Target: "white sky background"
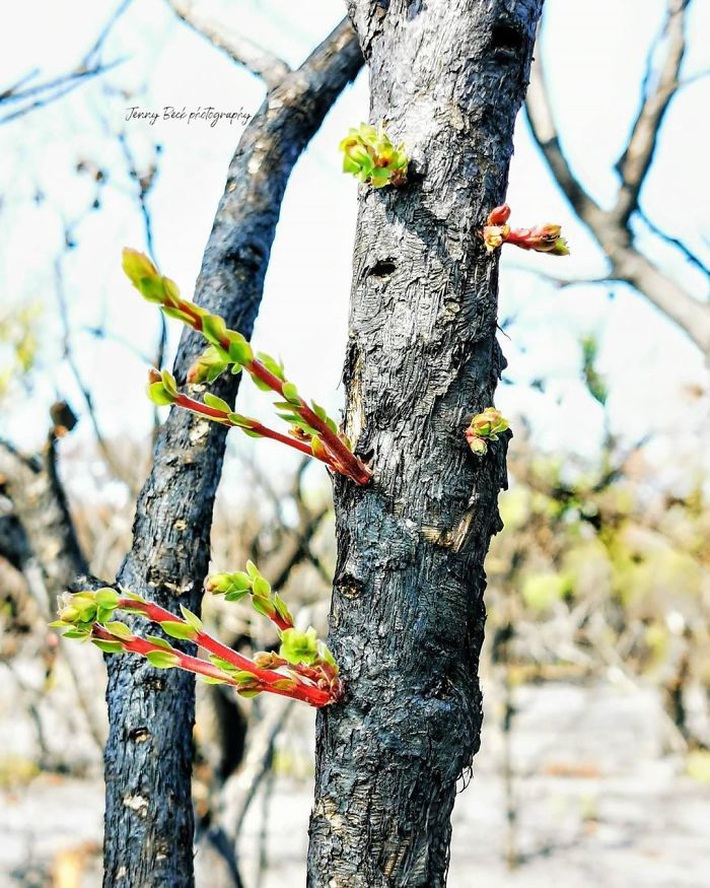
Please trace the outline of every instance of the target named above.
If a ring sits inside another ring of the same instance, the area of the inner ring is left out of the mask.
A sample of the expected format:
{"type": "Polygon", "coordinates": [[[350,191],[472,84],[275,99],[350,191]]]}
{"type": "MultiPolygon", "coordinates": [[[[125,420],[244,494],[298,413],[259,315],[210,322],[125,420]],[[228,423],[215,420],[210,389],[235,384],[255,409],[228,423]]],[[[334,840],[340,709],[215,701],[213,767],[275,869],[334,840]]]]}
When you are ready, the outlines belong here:
{"type": "MultiPolygon", "coordinates": [[[[157,182],[150,198],[158,263],[190,297],[240,128],[222,121],[212,128],[204,121],[125,122],[128,105],[161,111],[166,106],[256,112],[264,95],[261,84],[180,23],[162,0],[135,0],[107,40],[102,59],[127,58],[116,70],[53,104],[0,128],[0,306],[38,300],[43,304],[43,353],[29,402],[6,405],[0,418],[0,433],[26,447],[38,446],[47,431],[46,409],[57,396],[66,397],[80,414],[85,409],[62,357],[52,265],[63,244],[63,221],[83,216],[64,266],[76,357],[95,398],[99,421],[107,435],[145,435],[152,411],[144,396],[146,366],[121,340],[148,356],[154,352],[158,329],[156,307],[143,303],[120,273],[120,247],[145,248],[143,224],[115,133],[123,130],[140,166],[148,166],[156,143],[162,145],[157,182]],[[94,162],[108,173],[100,210],[83,215],[95,197],[89,177],[74,172],[81,159],[94,162]],[[115,339],[95,339],[85,329],[100,325],[115,339]]],[[[502,342],[514,386],[500,386],[496,403],[505,412],[525,416],[543,447],[593,457],[601,436],[601,410],[579,382],[579,335],[593,333],[601,337],[600,368],[608,377],[612,426],[629,443],[656,429],[674,432],[656,447],[662,481],[682,480],[707,431],[708,397],[695,401],[687,394],[689,382],[707,386],[698,351],[642,298],[621,286],[556,290],[520,267],[573,277],[603,274],[605,261],[552,183],[520,120],[508,196],[516,225],[561,221],[574,253],[568,260],[505,249],[500,318],[516,318],[502,342]],[[544,396],[528,384],[539,377],[549,383],[544,396]]],[[[337,411],[344,398],[339,382],[346,338],[351,257],[356,215],[356,181],[340,173],[339,139],[368,115],[367,80],[363,75],[343,96],[294,172],[285,200],[254,338],[257,348],[282,357],[299,390],[337,411]]],[[[647,50],[663,19],[664,0],[547,0],[543,51],[558,123],[573,168],[597,201],[609,203],[615,188],[614,167],[637,109],[647,50]]],[[[647,215],[664,231],[685,240],[706,262],[710,261],[706,125],[710,78],[701,78],[682,90],[667,115],[655,163],[641,198],[647,215]]],[[[30,0],[14,4],[0,36],[0,90],[37,66],[43,79],[71,70],[89,48],[118,2],[30,0]]],[[[344,14],[341,0],[313,1],[204,0],[203,9],[297,65],[344,14]]],[[[710,4],[695,0],[684,72],[688,78],[709,68],[710,4]]],[[[649,254],[699,296],[707,296],[707,282],[678,255],[648,238],[649,254]]],[[[270,401],[243,384],[237,410],[268,419],[270,401]]],[[[276,444],[244,438],[232,431],[233,445],[259,454],[261,462],[282,458],[276,444]]],[[[89,423],[83,420],[73,438],[91,437],[89,423]]],[[[177,345],[178,324],[171,322],[171,343],[177,345]]]]}

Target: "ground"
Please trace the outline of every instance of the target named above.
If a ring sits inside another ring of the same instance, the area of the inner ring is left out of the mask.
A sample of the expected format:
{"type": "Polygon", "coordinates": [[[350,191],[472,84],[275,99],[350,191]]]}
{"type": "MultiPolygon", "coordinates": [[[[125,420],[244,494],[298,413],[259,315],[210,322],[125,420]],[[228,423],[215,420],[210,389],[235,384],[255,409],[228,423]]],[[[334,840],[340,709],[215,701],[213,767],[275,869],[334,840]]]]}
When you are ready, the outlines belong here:
{"type": "MultiPolygon", "coordinates": [[[[455,809],[451,867],[448,888],[491,888],[560,886],[620,888],[705,888],[710,882],[710,786],[687,776],[685,756],[674,750],[673,735],[653,690],[609,683],[588,687],[560,683],[519,689],[512,749],[518,821],[515,842],[522,862],[512,871],[505,863],[507,828],[505,787],[500,768],[505,746],[499,726],[498,702],[489,694],[486,698],[487,725],[472,779],[459,795],[455,809]]],[[[0,887],[94,888],[100,885],[99,847],[101,840],[102,790],[99,778],[78,779],[41,774],[28,782],[9,783],[0,793],[0,887]]],[[[269,826],[265,847],[268,866],[259,881],[256,870],[264,800],[259,796],[250,809],[241,846],[243,875],[247,888],[280,888],[303,885],[312,784],[299,760],[308,761],[308,713],[286,727],[301,738],[281,760],[286,773],[276,779],[268,810],[269,826]]],[[[215,861],[198,856],[198,888],[223,888],[215,861]]],[[[14,736],[6,720],[1,732],[6,751],[14,736]]]]}

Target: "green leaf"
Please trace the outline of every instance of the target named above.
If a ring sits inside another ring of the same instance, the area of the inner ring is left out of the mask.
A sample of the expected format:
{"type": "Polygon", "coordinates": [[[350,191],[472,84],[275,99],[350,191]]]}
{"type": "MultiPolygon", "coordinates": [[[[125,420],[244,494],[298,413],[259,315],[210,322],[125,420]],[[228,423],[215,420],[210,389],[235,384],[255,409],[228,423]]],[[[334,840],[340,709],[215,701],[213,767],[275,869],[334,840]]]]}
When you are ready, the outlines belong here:
{"type": "MultiPolygon", "coordinates": [[[[331,652],[327,646],[324,642],[319,642],[318,650],[320,658],[327,663],[332,666],[336,666],[334,658],[331,652]]],[[[337,673],[337,666],[336,671],[337,673]]]]}
{"type": "Polygon", "coordinates": [[[283,363],[275,360],[274,358],[263,352],[259,352],[256,356],[259,361],[274,375],[281,380],[285,382],[285,376],[283,363]]]}
{"type": "Polygon", "coordinates": [[[241,366],[248,364],[253,360],[253,351],[243,335],[235,331],[228,331],[229,345],[228,351],[230,359],[241,366]]]}
{"type": "Polygon", "coordinates": [[[226,322],[219,315],[206,314],[202,319],[202,334],[207,341],[214,345],[222,345],[222,340],[226,339],[227,333],[226,322]]]}
{"type": "Polygon", "coordinates": [[[232,673],[231,677],[238,682],[243,683],[249,683],[253,682],[257,680],[255,675],[248,671],[244,670],[240,670],[232,673]]]}
{"type": "Polygon", "coordinates": [[[104,623],[112,618],[116,609],[115,607],[103,607],[99,606],[96,610],[95,621],[99,623],[104,623]]]}
{"type": "Polygon", "coordinates": [[[180,610],[186,622],[198,632],[202,631],[204,627],[202,620],[194,613],[181,604],[180,605],[180,610]]]}
{"type": "Polygon", "coordinates": [[[300,405],[301,401],[296,386],[292,383],[288,382],[283,385],[283,396],[290,404],[300,405]]]}
{"type": "Polygon", "coordinates": [[[96,604],[102,607],[115,609],[117,607],[120,597],[116,591],[108,587],[97,590],[95,597],[96,604]]]}
{"type": "Polygon", "coordinates": [[[249,594],[247,589],[242,591],[237,591],[229,592],[225,593],[225,601],[230,602],[237,602],[239,601],[249,594]]]}
{"type": "Polygon", "coordinates": [[[271,585],[263,576],[259,575],[254,578],[252,589],[254,594],[269,598],[271,591],[271,585]]]}
{"type": "Polygon", "coordinates": [[[129,628],[125,623],[118,621],[112,621],[104,624],[104,628],[113,635],[124,640],[129,640],[134,637],[129,628]]]}
{"type": "Polygon", "coordinates": [[[166,299],[166,306],[177,306],[180,302],[180,292],[176,283],[171,279],[161,275],[161,281],[166,299]]]}
{"type": "MultiPolygon", "coordinates": [[[[187,313],[177,308],[169,306],[163,306],[162,309],[164,315],[170,318],[179,320],[190,326],[193,324],[193,318],[187,313]]],[[[150,300],[154,302],[159,300],[150,300]]]]}
{"type": "Polygon", "coordinates": [[[63,633],[63,638],[74,639],[85,639],[89,637],[90,631],[90,627],[84,628],[75,627],[63,633]]]}
{"type": "Polygon", "coordinates": [[[169,642],[165,639],[159,636],[151,635],[146,635],[145,640],[162,649],[172,651],[173,649],[169,642]]]}
{"type": "Polygon", "coordinates": [[[253,374],[251,374],[252,381],[259,390],[264,391],[273,391],[272,386],[265,382],[253,374]]]}
{"type": "Polygon", "coordinates": [[[212,408],[220,410],[230,415],[232,409],[227,402],[211,393],[205,393],[203,400],[206,405],[212,408]]]}
{"type": "Polygon", "coordinates": [[[159,625],[168,636],[178,639],[194,641],[196,635],[196,631],[191,625],[176,621],[161,621],[159,625]]]}
{"type": "Polygon", "coordinates": [[[123,594],[124,597],[138,602],[146,603],[146,599],[139,594],[128,591],[124,591],[123,594]]]}
{"type": "Polygon", "coordinates": [[[286,690],[286,691],[295,689],[297,682],[293,679],[289,679],[286,678],[269,683],[269,687],[280,690],[286,690]]]}
{"type": "Polygon", "coordinates": [[[158,406],[163,406],[172,404],[174,402],[174,398],[166,391],[162,382],[156,382],[148,385],[147,392],[149,399],[158,406]]]}
{"type": "Polygon", "coordinates": [[[161,371],[161,380],[166,392],[174,397],[178,397],[178,390],[176,382],[173,376],[166,370],[161,371]]]}
{"type": "Polygon", "coordinates": [[[252,605],[254,610],[270,619],[272,618],[275,612],[275,608],[270,599],[255,595],[252,598],[252,605]]]}
{"type": "Polygon", "coordinates": [[[105,653],[119,653],[123,652],[123,648],[120,642],[107,641],[100,639],[92,638],[91,641],[95,646],[105,653]]]}
{"type": "Polygon", "coordinates": [[[178,656],[172,653],[168,653],[167,651],[150,651],[145,655],[147,660],[155,668],[164,669],[177,668],[180,664],[180,660],[178,656]]]}
{"type": "Polygon", "coordinates": [[[261,693],[261,689],[257,690],[247,689],[243,689],[237,688],[236,691],[240,696],[247,698],[251,698],[256,696],[261,693]]]}
{"type": "Polygon", "coordinates": [[[227,679],[222,679],[197,673],[197,678],[201,681],[206,684],[210,684],[214,685],[221,684],[227,684],[229,683],[227,679]]]}
{"type": "Polygon", "coordinates": [[[228,418],[229,422],[234,426],[249,430],[254,421],[247,417],[231,412],[230,411],[228,418]]]}
{"type": "Polygon", "coordinates": [[[274,605],[279,615],[284,621],[293,624],[293,618],[284,600],[277,594],[275,594],[272,599],[274,605]]]}
{"type": "Polygon", "coordinates": [[[313,411],[321,420],[325,421],[327,418],[327,414],[325,409],[314,401],[311,401],[311,407],[313,411]]]}

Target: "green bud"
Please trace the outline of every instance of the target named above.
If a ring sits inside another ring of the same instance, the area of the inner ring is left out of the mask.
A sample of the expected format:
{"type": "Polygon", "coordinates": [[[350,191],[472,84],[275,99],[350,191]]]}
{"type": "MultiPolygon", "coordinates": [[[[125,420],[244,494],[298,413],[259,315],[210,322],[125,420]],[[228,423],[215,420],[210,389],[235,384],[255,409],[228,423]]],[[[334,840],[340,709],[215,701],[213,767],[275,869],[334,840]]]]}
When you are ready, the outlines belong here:
{"type": "Polygon", "coordinates": [[[293,664],[303,664],[310,665],[318,659],[318,640],[316,630],[311,626],[305,633],[293,627],[281,632],[281,645],[279,653],[282,658],[293,664]]]}
{"type": "Polygon", "coordinates": [[[252,588],[252,577],[245,573],[241,572],[227,573],[215,574],[208,576],[205,582],[205,590],[214,594],[225,594],[242,593],[246,594],[252,588]]]}
{"type": "Polygon", "coordinates": [[[215,345],[210,345],[190,367],[187,374],[187,380],[188,384],[194,384],[211,383],[215,381],[227,367],[230,362],[226,353],[222,354],[215,345]]]}
{"type": "MultiPolygon", "coordinates": [[[[125,247],[122,252],[122,265],[124,272],[131,282],[149,301],[162,302],[162,285],[160,289],[160,298],[153,298],[145,293],[146,289],[150,290],[149,284],[160,279],[159,273],[151,261],[144,253],[125,247]]],[[[153,293],[158,292],[153,289],[153,293]]]]}
{"type": "Polygon", "coordinates": [[[235,331],[229,330],[226,335],[229,340],[228,354],[231,361],[240,366],[250,363],[253,359],[253,353],[251,347],[243,335],[235,331]]]}
{"type": "Polygon", "coordinates": [[[206,340],[214,345],[222,346],[222,341],[226,339],[227,330],[225,321],[219,315],[205,314],[202,320],[202,333],[206,340]]]}
{"type": "Polygon", "coordinates": [[[275,615],[276,611],[274,604],[272,603],[270,599],[259,595],[252,595],[252,605],[255,611],[270,619],[275,615]]]}

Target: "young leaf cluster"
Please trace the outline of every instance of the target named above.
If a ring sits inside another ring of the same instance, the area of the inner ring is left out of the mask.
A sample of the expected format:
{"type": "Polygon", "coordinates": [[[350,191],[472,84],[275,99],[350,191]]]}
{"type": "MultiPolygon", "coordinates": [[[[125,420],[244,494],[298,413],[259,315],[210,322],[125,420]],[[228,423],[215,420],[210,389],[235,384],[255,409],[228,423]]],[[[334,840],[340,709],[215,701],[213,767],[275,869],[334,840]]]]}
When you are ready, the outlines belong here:
{"type": "Polygon", "coordinates": [[[340,143],[339,148],[344,154],[343,171],[352,174],[360,181],[378,189],[388,185],[399,186],[406,184],[409,159],[405,152],[404,145],[394,146],[384,131],[382,125],[378,127],[363,122],[359,128],[351,128],[348,134],[340,143]]]}
{"type": "Polygon", "coordinates": [[[174,404],[222,424],[240,428],[249,436],[271,438],[322,461],[332,470],[348,476],[360,484],[368,483],[371,476],[369,469],[353,454],[351,444],[322,407],[314,402],[308,404],[300,395],[295,385],[286,378],[283,364],[266,353],[254,354],[250,345],[240,332],[228,329],[223,319],[182,298],[175,283],[161,274],[144,254],[128,249],[123,250],[123,269],[134,285],[148,301],[160,304],[165,315],[178,319],[202,334],[209,345],[188,371],[187,380],[190,384],[213,383],[226,369],[235,374],[245,370],[259,389],[276,393],[281,398],[275,405],[278,416],[290,425],[285,436],[251,418],[237,414],[227,402],[210,393],[200,401],[180,392],[173,377],[166,371],[151,371],[148,389],[149,398],[159,405],[174,404]]]}
{"type": "Polygon", "coordinates": [[[205,584],[208,590],[234,601],[249,595],[255,610],[269,618],[276,626],[281,642],[279,653],[259,652],[251,659],[223,644],[206,632],[201,619],[181,604],[179,616],[135,594],[118,592],[108,587],[95,591],[87,590],[62,596],[59,603],[59,619],[50,625],[63,631],[64,637],[91,642],[107,654],[130,653],[141,655],[156,669],[180,668],[198,675],[204,682],[232,685],[241,696],[251,696],[263,692],[271,692],[301,700],[315,706],[329,705],[342,697],[342,684],[338,676],[338,668],[330,652],[312,627],[305,631],[296,629],[288,608],[253,563],[249,561],[245,572],[212,575],[205,584]],[[136,614],[159,626],[165,635],[136,634],[127,624],[116,618],[117,612],[136,614]],[[169,641],[192,642],[207,653],[207,660],[188,654],[169,641]]]}

